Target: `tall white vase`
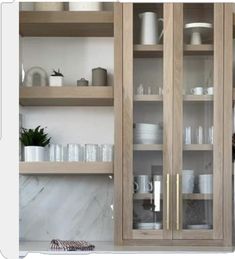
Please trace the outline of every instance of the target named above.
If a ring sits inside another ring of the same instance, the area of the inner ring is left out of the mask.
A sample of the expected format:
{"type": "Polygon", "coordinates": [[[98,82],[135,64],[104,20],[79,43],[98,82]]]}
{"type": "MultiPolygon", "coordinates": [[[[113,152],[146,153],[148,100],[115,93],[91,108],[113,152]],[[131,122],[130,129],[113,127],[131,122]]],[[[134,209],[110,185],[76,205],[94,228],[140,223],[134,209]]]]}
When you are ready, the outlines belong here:
{"type": "Polygon", "coordinates": [[[27,162],[37,162],[44,161],[44,156],[45,148],[40,146],[25,146],[24,149],[24,160],[27,162]]]}

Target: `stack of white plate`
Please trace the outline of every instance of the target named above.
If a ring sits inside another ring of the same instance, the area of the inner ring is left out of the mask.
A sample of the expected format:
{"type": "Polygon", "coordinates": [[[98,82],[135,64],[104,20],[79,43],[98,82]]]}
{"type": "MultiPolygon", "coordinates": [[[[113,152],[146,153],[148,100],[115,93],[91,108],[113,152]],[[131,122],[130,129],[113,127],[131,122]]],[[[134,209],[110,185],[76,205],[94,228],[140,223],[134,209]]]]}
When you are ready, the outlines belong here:
{"type": "Polygon", "coordinates": [[[204,229],[212,229],[212,225],[206,224],[196,224],[192,225],[187,225],[187,229],[197,230],[204,229]]]}
{"type": "Polygon", "coordinates": [[[136,123],[133,125],[134,129],[134,143],[137,144],[162,144],[163,138],[163,128],[162,123],[153,124],[141,123],[136,123]]]}
{"type": "Polygon", "coordinates": [[[157,230],[162,229],[162,223],[158,222],[141,222],[143,223],[138,223],[134,224],[134,228],[138,229],[149,230],[153,229],[157,230]]]}

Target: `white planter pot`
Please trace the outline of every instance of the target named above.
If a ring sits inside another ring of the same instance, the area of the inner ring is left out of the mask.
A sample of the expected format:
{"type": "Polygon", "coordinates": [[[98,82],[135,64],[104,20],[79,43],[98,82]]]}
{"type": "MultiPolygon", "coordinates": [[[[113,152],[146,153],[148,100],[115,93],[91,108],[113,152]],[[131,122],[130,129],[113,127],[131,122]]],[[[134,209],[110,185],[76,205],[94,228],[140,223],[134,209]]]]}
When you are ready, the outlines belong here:
{"type": "Polygon", "coordinates": [[[24,148],[24,160],[27,162],[35,162],[44,161],[44,154],[45,148],[40,146],[27,146],[25,147],[24,148]]]}
{"type": "Polygon", "coordinates": [[[49,85],[52,86],[59,87],[63,86],[63,77],[61,76],[50,76],[49,81],[49,85]]]}
{"type": "Polygon", "coordinates": [[[37,11],[63,11],[63,2],[35,2],[34,5],[34,10],[37,11]]]}
{"type": "Polygon", "coordinates": [[[100,2],[69,2],[69,10],[72,11],[101,11],[102,9],[102,3],[100,2]]]}

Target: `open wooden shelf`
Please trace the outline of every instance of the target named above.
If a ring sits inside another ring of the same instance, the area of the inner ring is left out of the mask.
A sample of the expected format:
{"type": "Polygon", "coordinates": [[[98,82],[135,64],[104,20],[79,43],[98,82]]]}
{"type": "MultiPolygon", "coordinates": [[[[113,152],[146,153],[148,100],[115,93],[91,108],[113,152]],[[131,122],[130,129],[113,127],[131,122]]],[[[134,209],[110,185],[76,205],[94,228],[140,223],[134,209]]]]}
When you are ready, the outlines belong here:
{"type": "Polygon", "coordinates": [[[135,95],[134,98],[134,102],[156,102],[163,101],[163,96],[161,95],[135,95]]]}
{"type": "Polygon", "coordinates": [[[133,48],[134,52],[134,58],[147,58],[162,57],[163,55],[163,46],[162,44],[154,45],[147,45],[135,44],[133,48]]]}
{"type": "Polygon", "coordinates": [[[20,36],[37,37],[113,37],[113,29],[114,17],[113,12],[107,11],[72,11],[48,11],[44,12],[36,11],[20,11],[20,36]]]}
{"type": "Polygon", "coordinates": [[[213,101],[213,95],[184,95],[183,98],[184,101],[189,101],[198,102],[213,101]]]}
{"type": "Polygon", "coordinates": [[[74,86],[74,87],[65,86],[61,87],[48,87],[20,87],[20,104],[24,106],[113,106],[113,87],[106,86],[102,87],[103,86],[78,87],[74,86]]]}
{"type": "Polygon", "coordinates": [[[213,149],[213,145],[209,144],[187,144],[189,145],[184,145],[183,149],[185,150],[183,151],[212,151],[213,149]]]}
{"type": "Polygon", "coordinates": [[[213,53],[213,45],[209,44],[193,45],[188,44],[184,46],[184,54],[187,55],[212,55],[213,53]]]}
{"type": "Polygon", "coordinates": [[[163,145],[161,144],[134,144],[133,149],[135,151],[161,151],[163,149],[163,145]]]}
{"type": "Polygon", "coordinates": [[[50,162],[44,161],[46,162],[20,162],[19,165],[19,170],[20,174],[25,175],[39,175],[56,174],[54,175],[61,174],[113,174],[113,163],[111,162],[50,162]]]}

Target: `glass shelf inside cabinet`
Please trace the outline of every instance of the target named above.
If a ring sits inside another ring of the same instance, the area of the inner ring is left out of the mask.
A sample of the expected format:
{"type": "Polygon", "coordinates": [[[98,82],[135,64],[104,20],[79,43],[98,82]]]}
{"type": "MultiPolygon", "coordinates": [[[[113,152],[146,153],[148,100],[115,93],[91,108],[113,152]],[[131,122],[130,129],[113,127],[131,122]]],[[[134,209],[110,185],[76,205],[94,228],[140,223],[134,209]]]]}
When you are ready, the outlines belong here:
{"type": "Polygon", "coordinates": [[[182,223],[182,229],[187,230],[207,230],[213,228],[213,175],[214,125],[214,108],[213,59],[213,4],[184,4],[184,47],[183,70],[183,87],[182,91],[183,111],[183,155],[181,179],[182,223]]]}

